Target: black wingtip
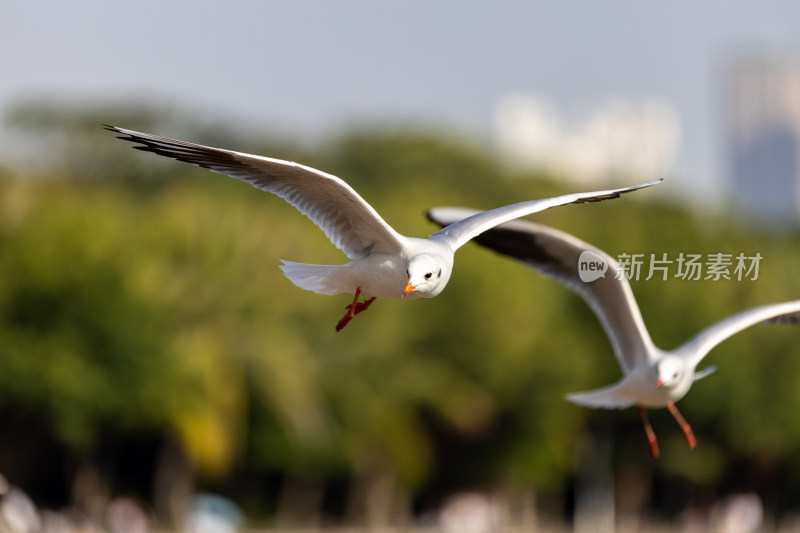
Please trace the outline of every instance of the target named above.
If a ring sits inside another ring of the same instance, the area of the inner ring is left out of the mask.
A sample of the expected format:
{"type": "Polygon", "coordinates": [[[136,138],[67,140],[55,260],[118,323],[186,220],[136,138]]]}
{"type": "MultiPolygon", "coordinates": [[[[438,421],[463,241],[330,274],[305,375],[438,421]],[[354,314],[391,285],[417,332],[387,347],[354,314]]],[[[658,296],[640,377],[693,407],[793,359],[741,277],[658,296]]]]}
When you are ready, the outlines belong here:
{"type": "MultiPolygon", "coordinates": [[[[115,138],[122,140],[132,142],[137,142],[142,143],[143,141],[132,135],[121,128],[111,125],[107,124],[103,124],[103,127],[105,130],[120,134],[115,138]]],[[[138,146],[134,148],[139,148],[138,146]]]]}
{"type": "Polygon", "coordinates": [[[800,312],[796,312],[792,313],[789,313],[771,318],[765,321],[768,324],[798,325],[800,325],[800,312]]]}
{"type": "Polygon", "coordinates": [[[606,200],[619,198],[624,194],[636,191],[656,185],[664,181],[664,178],[660,178],[651,182],[633,186],[605,194],[606,195],[585,197],[579,199],[572,203],[576,204],[600,202],[606,200]]]}
{"type": "Polygon", "coordinates": [[[124,135],[125,136],[117,136],[118,139],[130,141],[136,140],[131,136],[127,134],[120,128],[107,124],[102,125],[105,130],[124,135]]]}

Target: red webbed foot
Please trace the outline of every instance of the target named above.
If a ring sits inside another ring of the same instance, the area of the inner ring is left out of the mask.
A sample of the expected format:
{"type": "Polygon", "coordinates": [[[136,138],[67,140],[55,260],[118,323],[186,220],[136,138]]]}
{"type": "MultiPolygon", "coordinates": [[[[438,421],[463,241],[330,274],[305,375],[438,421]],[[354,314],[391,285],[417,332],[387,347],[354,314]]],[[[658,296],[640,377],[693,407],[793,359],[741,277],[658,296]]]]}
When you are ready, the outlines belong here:
{"type": "Polygon", "coordinates": [[[353,302],[349,304],[345,307],[348,311],[336,325],[336,332],[340,331],[352,320],[354,316],[368,309],[376,298],[373,297],[363,302],[358,302],[361,293],[360,288],[357,288],[354,297],[353,302]]]}

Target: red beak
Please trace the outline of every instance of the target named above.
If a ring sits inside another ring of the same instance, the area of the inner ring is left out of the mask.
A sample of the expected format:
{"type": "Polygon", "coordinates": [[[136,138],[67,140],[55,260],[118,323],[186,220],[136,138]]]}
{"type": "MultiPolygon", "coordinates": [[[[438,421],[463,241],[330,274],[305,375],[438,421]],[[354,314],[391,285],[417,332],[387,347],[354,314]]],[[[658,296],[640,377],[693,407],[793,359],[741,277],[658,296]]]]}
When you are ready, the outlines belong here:
{"type": "Polygon", "coordinates": [[[663,386],[664,385],[663,381],[659,378],[657,382],[657,387],[659,388],[663,386]]]}

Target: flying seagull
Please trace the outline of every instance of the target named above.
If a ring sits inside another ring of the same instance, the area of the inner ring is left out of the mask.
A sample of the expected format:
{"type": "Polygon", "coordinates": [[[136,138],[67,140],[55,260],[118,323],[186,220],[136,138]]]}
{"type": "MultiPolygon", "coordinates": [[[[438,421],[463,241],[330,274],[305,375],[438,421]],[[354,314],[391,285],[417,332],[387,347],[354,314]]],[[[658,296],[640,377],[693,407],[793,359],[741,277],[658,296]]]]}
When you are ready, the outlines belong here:
{"type": "Polygon", "coordinates": [[[366,310],[376,298],[405,299],[436,296],[444,289],[451,275],[455,251],[478,234],[502,222],[561,205],[592,202],[615,198],[622,194],[656,184],[660,180],[632,187],[566,195],[552,198],[522,202],[494,209],[459,221],[423,239],[403,236],[390,227],[369,204],[340,178],[298,163],[205,146],[107,125],[106,129],[122,134],[121,139],[139,144],[135,148],[196,165],[249,183],[255,187],[281,197],[320,227],[333,244],[353,261],[342,265],[318,265],[282,261],[281,269],[294,284],[303,289],[326,295],[354,293],[353,302],[346,306],[347,312],[335,327],[339,332],[354,316],[366,310]]]}
{"type": "MultiPolygon", "coordinates": [[[[476,242],[495,251],[515,258],[560,282],[580,295],[594,311],[606,332],[624,376],[613,385],[586,392],[570,394],[566,397],[574,403],[592,408],[621,409],[637,405],[653,456],[658,458],[659,450],[654,432],[646,416],[645,408],[667,408],[679,424],[691,448],[696,447],[696,440],[690,427],[674,404],[689,391],[694,381],[708,375],[716,369],[712,366],[695,373],[697,366],[712,348],[737,332],[760,322],[800,323],[800,300],[760,306],[733,315],[705,329],[675,350],[662,350],[653,344],[626,276],[620,274],[620,267],[608,254],[571,235],[549,227],[525,221],[513,221],[493,228],[476,237],[476,242]],[[604,277],[582,282],[579,270],[579,259],[587,252],[594,262],[607,265],[604,277]]],[[[428,219],[443,226],[480,212],[462,208],[435,208],[428,211],[428,219]]]]}

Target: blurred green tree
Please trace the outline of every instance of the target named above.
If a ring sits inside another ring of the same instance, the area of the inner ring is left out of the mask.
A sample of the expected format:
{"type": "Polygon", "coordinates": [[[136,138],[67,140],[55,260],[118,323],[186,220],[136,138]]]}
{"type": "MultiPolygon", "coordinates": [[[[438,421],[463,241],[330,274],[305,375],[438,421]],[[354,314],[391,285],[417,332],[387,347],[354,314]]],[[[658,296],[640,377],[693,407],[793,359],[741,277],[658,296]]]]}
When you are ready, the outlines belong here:
{"type": "MultiPolygon", "coordinates": [[[[717,490],[736,477],[738,464],[768,464],[798,474],[800,455],[797,330],[778,326],[753,328],[716,348],[707,359],[721,370],[694,388],[681,405],[701,443],[691,454],[668,416],[652,418],[664,442],[664,459],[653,466],[635,414],[585,410],[562,400],[565,393],[603,385],[620,375],[610,347],[595,317],[576,295],[514,263],[470,244],[459,251],[450,285],[438,299],[381,303],[338,335],[333,326],[348,298],[319,296],[297,289],[279,273],[278,259],[323,263],[346,260],[312,224],[280,200],[208,171],[135,152],[100,128],[99,123],[132,120],[122,126],[182,130],[162,114],[140,110],[95,110],[85,114],[34,104],[11,112],[9,122],[33,135],[57,131],[57,141],[45,136],[41,149],[60,164],[44,167],[39,176],[18,177],[8,164],[0,185],[0,410],[20,406],[46,420],[54,436],[76,455],[86,455],[103,442],[104,432],[150,431],[178,441],[200,485],[219,486],[242,473],[280,473],[288,508],[295,487],[343,477],[350,479],[349,513],[375,523],[394,517],[414,499],[472,486],[534,487],[541,498],[562,498],[574,473],[577,443],[600,426],[613,436],[614,466],[626,491],[626,479],[655,483],[676,479],[717,490]]],[[[753,227],[728,212],[694,213],[665,201],[659,188],[603,204],[558,208],[535,217],[602,247],[610,253],[760,253],[764,256],[758,281],[687,281],[673,278],[634,282],[634,288],[656,344],[674,347],[707,325],[748,306],[798,297],[799,231],[753,227]]],[[[352,130],[315,148],[274,143],[267,134],[242,144],[224,139],[215,144],[297,160],[333,173],[351,183],[399,232],[423,236],[436,230],[421,214],[436,204],[484,208],[581,189],[552,177],[512,173],[473,140],[427,129],[367,127],[352,130]]],[[[226,135],[224,128],[207,128],[188,138],[209,144],[226,135]]]]}

